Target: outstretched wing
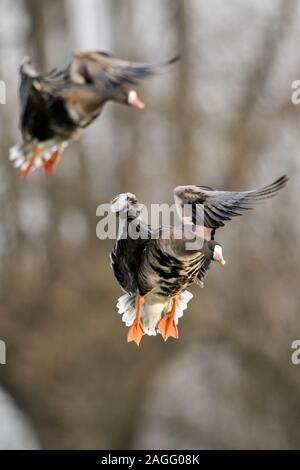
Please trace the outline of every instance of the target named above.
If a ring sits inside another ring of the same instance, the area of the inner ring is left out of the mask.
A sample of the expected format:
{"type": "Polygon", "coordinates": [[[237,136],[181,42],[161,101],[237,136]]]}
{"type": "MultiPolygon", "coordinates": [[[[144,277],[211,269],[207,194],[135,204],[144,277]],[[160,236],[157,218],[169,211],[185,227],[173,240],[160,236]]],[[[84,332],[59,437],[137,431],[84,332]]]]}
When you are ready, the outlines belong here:
{"type": "Polygon", "coordinates": [[[288,178],[284,175],[271,184],[259,189],[248,191],[235,192],[225,191],[217,191],[207,187],[199,186],[180,186],[174,189],[174,195],[175,203],[181,207],[192,204],[192,213],[194,221],[196,216],[197,204],[202,210],[204,226],[212,230],[212,236],[217,228],[224,226],[224,222],[231,220],[232,217],[242,215],[244,211],[251,209],[260,202],[274,196],[286,185],[288,178]]]}
{"type": "Polygon", "coordinates": [[[141,80],[149,78],[160,71],[165,67],[177,61],[180,58],[177,56],[165,62],[158,64],[134,63],[116,58],[111,55],[104,52],[96,52],[75,52],[73,60],[69,68],[70,79],[75,83],[86,84],[95,83],[101,81],[108,87],[115,88],[122,85],[137,85],[141,80]]]}
{"type": "Polygon", "coordinates": [[[60,89],[67,80],[66,70],[59,71],[55,69],[45,74],[38,74],[34,67],[30,58],[26,56],[20,68],[20,88],[19,92],[20,104],[20,127],[24,136],[30,137],[30,131],[31,123],[36,120],[47,119],[47,108],[46,110],[47,101],[54,95],[56,90],[60,89]]]}

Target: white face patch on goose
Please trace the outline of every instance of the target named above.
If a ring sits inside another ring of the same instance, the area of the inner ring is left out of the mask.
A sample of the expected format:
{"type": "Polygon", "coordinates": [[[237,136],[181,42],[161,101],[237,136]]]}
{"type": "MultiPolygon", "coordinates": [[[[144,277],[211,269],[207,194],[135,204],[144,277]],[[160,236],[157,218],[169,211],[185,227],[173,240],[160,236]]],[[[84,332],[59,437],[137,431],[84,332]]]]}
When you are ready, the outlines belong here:
{"type": "Polygon", "coordinates": [[[213,259],[223,265],[225,265],[226,262],[224,258],[223,259],[222,247],[220,245],[216,245],[214,249],[213,259]]]}
{"type": "Polygon", "coordinates": [[[144,109],[145,105],[138,97],[137,93],[135,90],[131,90],[128,94],[128,104],[133,107],[140,109],[144,109]]]}

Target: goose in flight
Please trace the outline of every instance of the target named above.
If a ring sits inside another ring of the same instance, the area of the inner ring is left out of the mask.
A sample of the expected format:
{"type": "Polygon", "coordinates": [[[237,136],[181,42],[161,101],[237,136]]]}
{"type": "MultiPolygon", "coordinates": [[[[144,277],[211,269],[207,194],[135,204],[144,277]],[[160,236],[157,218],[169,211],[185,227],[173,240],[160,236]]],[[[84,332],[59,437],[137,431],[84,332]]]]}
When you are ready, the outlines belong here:
{"type": "Polygon", "coordinates": [[[78,139],[84,131],[100,114],[104,106],[109,100],[138,109],[143,109],[145,105],[140,99],[135,89],[143,79],[150,78],[178,60],[178,56],[159,64],[134,63],[116,58],[109,54],[102,52],[75,52],[72,61],[66,69],[60,70],[53,70],[45,74],[41,74],[36,71],[30,58],[25,57],[20,68],[20,126],[23,143],[10,148],[10,160],[14,161],[15,166],[20,168],[24,177],[28,176],[30,172],[39,166],[43,166],[45,173],[53,172],[65,147],[72,141],[78,139]]]}
{"type": "Polygon", "coordinates": [[[126,193],[118,195],[111,203],[111,211],[119,214],[121,226],[118,237],[110,255],[112,268],[115,276],[125,293],[118,301],[117,306],[118,310],[129,329],[127,340],[139,344],[144,334],[155,335],[159,331],[165,341],[170,337],[178,338],[178,321],[193,295],[185,289],[194,282],[202,287],[208,270],[213,261],[225,265],[221,244],[215,240],[216,231],[234,216],[241,215],[262,201],[276,195],[287,184],[287,177],[283,176],[271,184],[259,189],[235,192],[227,191],[218,191],[208,187],[195,185],[179,186],[174,189],[175,205],[185,225],[184,233],[181,226],[161,227],[154,233],[149,225],[144,223],[141,214],[144,206],[140,204],[134,194],[126,193]],[[189,244],[193,237],[197,239],[197,246],[189,244]],[[135,237],[131,236],[134,227],[135,237]],[[136,233],[142,234],[137,238],[136,233]]]}

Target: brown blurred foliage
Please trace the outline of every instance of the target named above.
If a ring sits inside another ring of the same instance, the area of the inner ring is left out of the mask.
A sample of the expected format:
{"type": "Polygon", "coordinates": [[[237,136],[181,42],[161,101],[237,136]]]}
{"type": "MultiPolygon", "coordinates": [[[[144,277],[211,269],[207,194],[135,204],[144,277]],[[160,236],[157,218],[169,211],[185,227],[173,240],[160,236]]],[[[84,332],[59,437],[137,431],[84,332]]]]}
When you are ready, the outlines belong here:
{"type": "Polygon", "coordinates": [[[0,76],[7,84],[7,105],[1,105],[0,227],[1,295],[0,338],[7,342],[7,365],[0,369],[0,383],[14,396],[31,420],[44,448],[128,448],[133,446],[176,447],[298,447],[300,372],[290,361],[292,341],[299,336],[299,157],[299,109],[290,102],[291,82],[300,77],[300,63],[297,55],[300,9],[296,1],[260,2],[209,2],[157,0],[151,2],[131,0],[72,1],[0,0],[0,76]],[[144,202],[169,202],[176,184],[201,184],[235,190],[269,183],[284,172],[292,178],[286,191],[254,212],[230,223],[218,236],[228,262],[224,270],[212,267],[203,290],[193,286],[194,299],[180,324],[180,340],[164,344],[160,337],[144,339],[139,349],[126,343],[126,330],[114,307],[121,292],[110,270],[108,254],[113,242],[96,240],[96,205],[110,200],[117,192],[132,191],[144,202]],[[17,67],[23,55],[31,54],[40,70],[66,65],[73,48],[109,49],[117,55],[133,60],[162,60],[180,50],[183,59],[170,72],[142,86],[141,94],[148,105],[143,114],[111,104],[82,140],[68,148],[53,178],[36,172],[25,183],[7,160],[9,147],[20,138],[17,128],[17,67]],[[228,426],[239,431],[227,433],[228,426]]]}

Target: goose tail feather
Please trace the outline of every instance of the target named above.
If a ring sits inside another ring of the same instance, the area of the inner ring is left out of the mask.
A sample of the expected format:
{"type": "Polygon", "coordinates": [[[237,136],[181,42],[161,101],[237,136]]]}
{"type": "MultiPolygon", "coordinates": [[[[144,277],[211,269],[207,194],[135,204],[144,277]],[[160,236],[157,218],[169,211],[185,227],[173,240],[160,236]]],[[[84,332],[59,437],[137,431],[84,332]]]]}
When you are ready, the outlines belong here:
{"type": "MultiPolygon", "coordinates": [[[[28,144],[17,144],[11,147],[9,151],[9,159],[12,163],[15,168],[19,168],[22,172],[26,170],[29,166],[34,153],[34,150],[37,144],[36,142],[28,144]]],[[[62,152],[68,145],[68,141],[63,141],[60,145],[56,142],[51,140],[38,144],[40,148],[39,156],[36,159],[32,168],[32,171],[42,166],[46,162],[51,159],[54,152],[60,147],[62,152]]]]}
{"type": "MultiPolygon", "coordinates": [[[[163,315],[171,309],[172,301],[171,299],[162,299],[154,296],[150,299],[150,295],[145,298],[145,302],[142,309],[141,318],[146,334],[150,336],[154,336],[159,332],[157,326],[163,315]]],[[[122,320],[128,328],[133,324],[136,317],[136,306],[137,296],[133,295],[125,294],[118,299],[117,306],[118,313],[122,316],[122,320]]],[[[188,302],[192,299],[193,294],[186,290],[179,294],[176,310],[175,323],[178,324],[179,320],[183,315],[188,306],[188,302]]]]}

